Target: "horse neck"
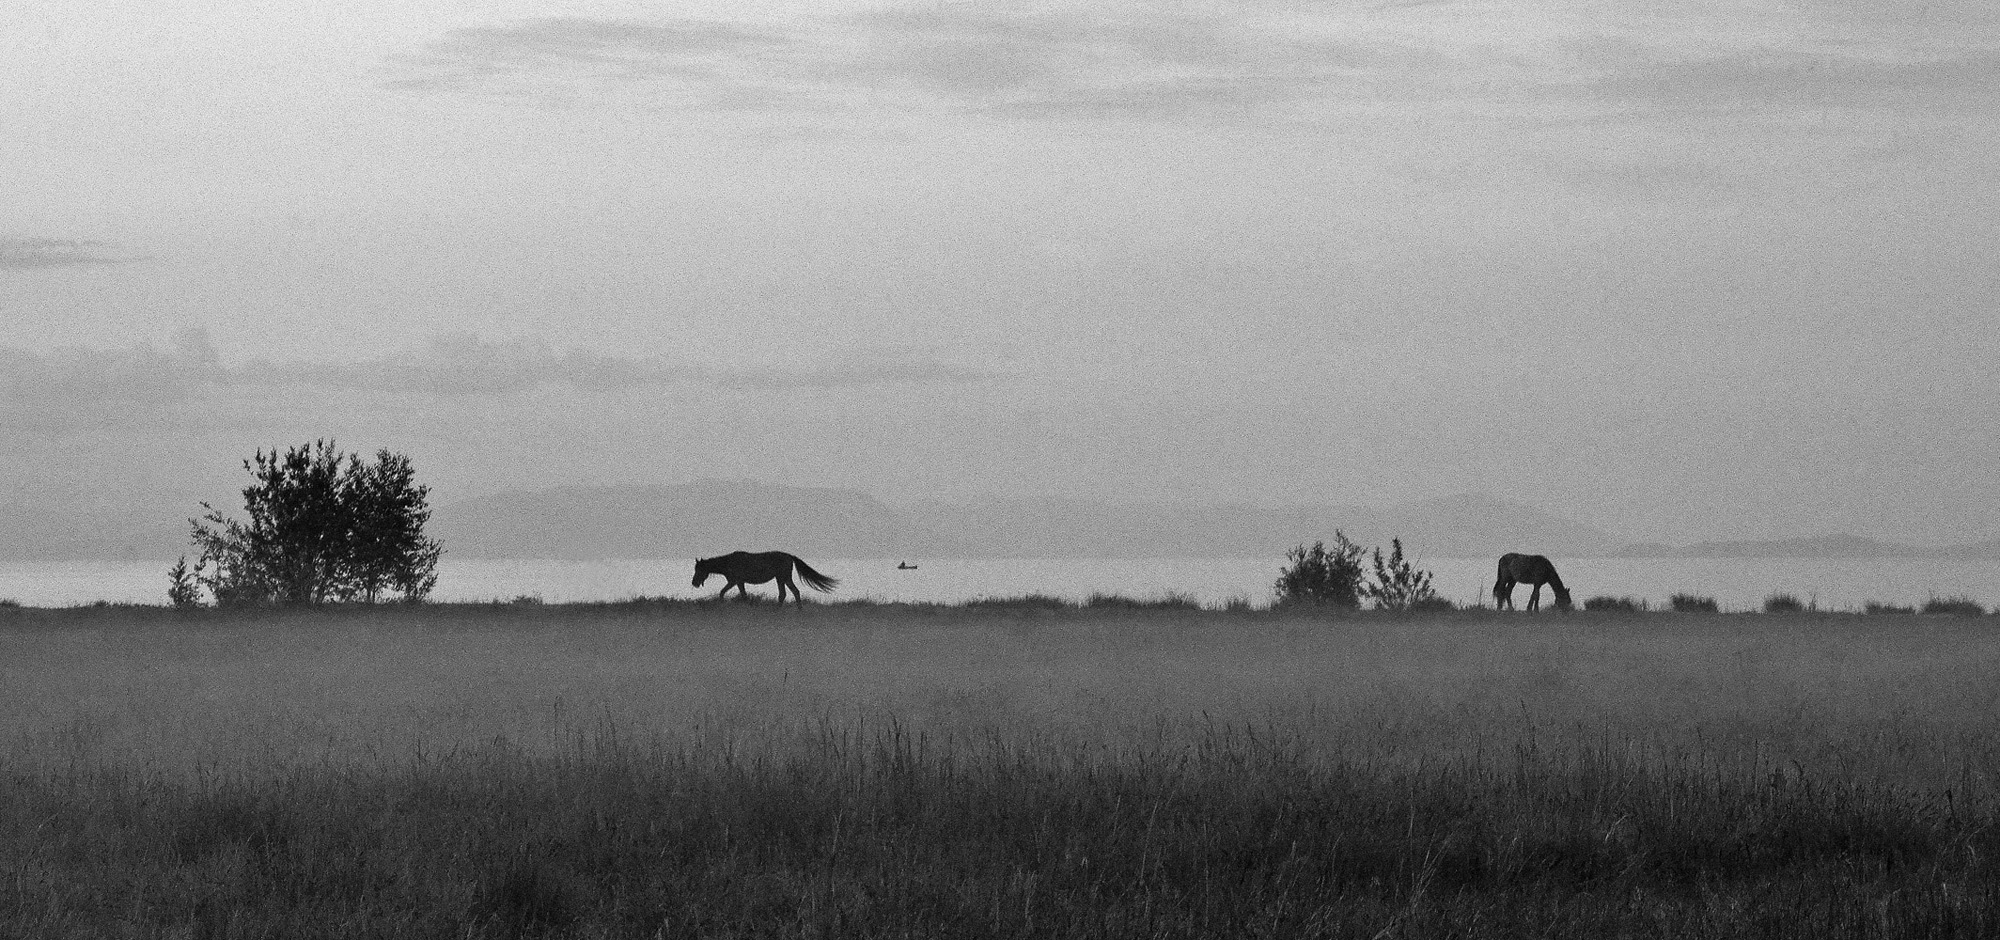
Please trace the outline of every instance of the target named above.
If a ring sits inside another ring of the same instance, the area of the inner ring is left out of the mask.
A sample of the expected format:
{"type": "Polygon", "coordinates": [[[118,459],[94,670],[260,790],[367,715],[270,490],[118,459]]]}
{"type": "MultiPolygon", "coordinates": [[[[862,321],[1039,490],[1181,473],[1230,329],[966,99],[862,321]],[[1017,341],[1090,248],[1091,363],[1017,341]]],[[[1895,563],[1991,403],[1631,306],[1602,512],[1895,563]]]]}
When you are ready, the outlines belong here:
{"type": "Polygon", "coordinates": [[[1547,578],[1546,583],[1555,590],[1560,591],[1565,591],[1567,590],[1560,577],[1552,565],[1546,571],[1547,578]]]}

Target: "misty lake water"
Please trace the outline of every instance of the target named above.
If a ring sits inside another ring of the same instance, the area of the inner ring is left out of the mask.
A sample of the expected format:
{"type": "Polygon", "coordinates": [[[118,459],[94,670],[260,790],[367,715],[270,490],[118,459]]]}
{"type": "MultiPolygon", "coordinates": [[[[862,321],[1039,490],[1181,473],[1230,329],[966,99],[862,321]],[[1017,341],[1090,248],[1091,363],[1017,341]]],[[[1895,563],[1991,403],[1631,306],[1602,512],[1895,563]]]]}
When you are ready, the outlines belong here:
{"type": "MultiPolygon", "coordinates": [[[[1917,604],[1932,596],[1969,596],[1989,606],[2000,601],[2000,562],[1932,559],[1577,559],[1559,560],[1560,569],[1578,600],[1601,593],[1642,598],[1660,607],[1671,593],[1687,592],[1716,597],[1726,609],[1755,609],[1768,594],[1785,591],[1829,609],[1859,608],[1866,600],[1917,604]]],[[[1237,596],[1266,604],[1282,559],[908,559],[917,570],[897,570],[898,559],[827,559],[809,559],[816,568],[843,581],[833,598],[952,602],[981,597],[1041,593],[1081,600],[1098,591],[1142,597],[1181,592],[1213,605],[1237,596]]],[[[437,600],[484,601],[535,594],[548,602],[619,600],[641,596],[712,596],[718,581],[699,592],[690,587],[691,559],[643,559],[595,561],[448,559],[441,564],[437,600]]],[[[67,606],[98,601],[164,603],[168,561],[151,562],[0,562],[0,596],[33,606],[67,606]]],[[[1423,559],[1441,594],[1463,604],[1484,598],[1493,580],[1493,560],[1484,558],[1423,559]]],[[[1517,604],[1526,604],[1527,588],[1516,592],[1517,604]]]]}

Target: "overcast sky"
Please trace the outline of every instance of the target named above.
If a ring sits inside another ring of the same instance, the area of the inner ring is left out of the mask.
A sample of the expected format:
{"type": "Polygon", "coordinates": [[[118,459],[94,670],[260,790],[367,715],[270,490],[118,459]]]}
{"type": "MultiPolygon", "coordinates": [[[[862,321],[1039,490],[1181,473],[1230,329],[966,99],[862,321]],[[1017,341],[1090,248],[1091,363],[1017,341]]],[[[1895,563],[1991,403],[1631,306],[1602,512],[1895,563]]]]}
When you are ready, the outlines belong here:
{"type": "Polygon", "coordinates": [[[1770,2],[1389,2],[755,4],[230,0],[10,0],[0,44],[0,460],[0,489],[126,498],[192,481],[234,484],[251,448],[335,435],[345,447],[409,452],[441,498],[563,482],[675,482],[715,476],[858,488],[891,500],[997,494],[1120,500],[1376,503],[1471,491],[1515,498],[1631,537],[1679,541],[1848,531],[1934,543],[2000,537],[2000,8],[1986,0],[1770,2]]]}

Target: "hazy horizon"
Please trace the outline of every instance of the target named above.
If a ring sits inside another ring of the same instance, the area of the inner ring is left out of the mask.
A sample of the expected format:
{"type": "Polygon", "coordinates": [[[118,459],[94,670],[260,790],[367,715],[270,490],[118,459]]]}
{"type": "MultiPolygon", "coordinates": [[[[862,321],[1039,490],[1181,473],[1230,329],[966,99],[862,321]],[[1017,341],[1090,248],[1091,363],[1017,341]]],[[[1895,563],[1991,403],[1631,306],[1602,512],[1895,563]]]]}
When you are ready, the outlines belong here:
{"type": "Polygon", "coordinates": [[[0,173],[0,376],[0,494],[21,505],[83,498],[114,509],[163,493],[234,490],[251,451],[331,436],[347,449],[407,452],[439,502],[565,483],[670,483],[709,476],[856,489],[890,501],[981,496],[1200,503],[1379,505],[1487,492],[1631,538],[1674,543],[1848,533],[1933,546],[2000,538],[2000,386],[2000,279],[2000,10],[1976,2],[1632,3],[1010,3],[652,4],[605,2],[94,4],[29,0],[0,44],[17,78],[0,89],[0,173]]]}

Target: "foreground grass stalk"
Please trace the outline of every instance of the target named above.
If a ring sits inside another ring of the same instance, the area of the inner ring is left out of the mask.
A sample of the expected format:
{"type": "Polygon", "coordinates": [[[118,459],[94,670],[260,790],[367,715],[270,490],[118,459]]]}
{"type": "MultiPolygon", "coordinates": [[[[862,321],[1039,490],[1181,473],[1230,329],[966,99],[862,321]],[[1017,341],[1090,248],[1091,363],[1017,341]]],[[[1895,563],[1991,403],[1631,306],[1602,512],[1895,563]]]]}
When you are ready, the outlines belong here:
{"type": "Polygon", "coordinates": [[[1330,937],[1367,936],[1685,936],[1974,935],[2000,927],[1995,821],[1885,789],[1825,783],[1770,767],[1720,774],[1707,754],[1646,766],[1600,750],[1519,749],[1508,762],[1474,759],[1399,771],[1290,760],[1241,731],[1216,731],[1182,754],[997,748],[973,738],[929,742],[893,726],[866,738],[835,728],[738,755],[600,733],[581,754],[539,755],[500,745],[394,766],[171,781],[104,766],[9,770],[0,918],[27,936],[644,936],[1330,937]]]}

